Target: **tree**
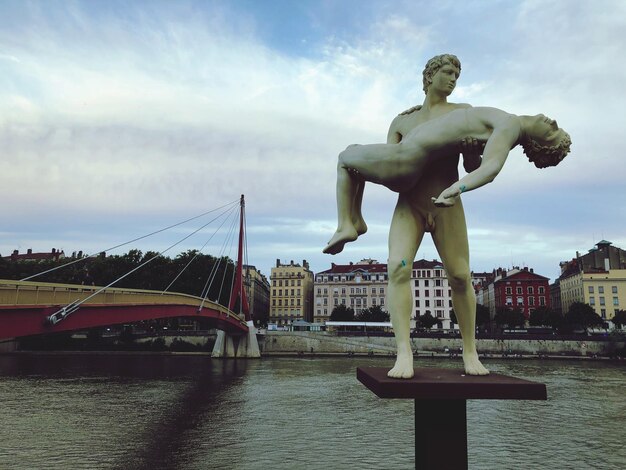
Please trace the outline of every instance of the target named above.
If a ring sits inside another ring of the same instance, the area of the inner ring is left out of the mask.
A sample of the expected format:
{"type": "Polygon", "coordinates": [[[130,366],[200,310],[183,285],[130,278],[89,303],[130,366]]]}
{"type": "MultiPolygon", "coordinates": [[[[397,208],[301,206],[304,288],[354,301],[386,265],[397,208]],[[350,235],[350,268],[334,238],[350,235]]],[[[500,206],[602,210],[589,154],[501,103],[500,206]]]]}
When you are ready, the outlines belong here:
{"type": "Polygon", "coordinates": [[[488,307],[484,305],[478,304],[476,306],[476,326],[486,326],[490,324],[491,320],[490,312],[488,307]]]}
{"type": "Polygon", "coordinates": [[[356,319],[359,321],[368,322],[388,322],[390,319],[389,313],[381,308],[383,307],[376,305],[378,306],[373,306],[367,309],[362,310],[360,314],[356,315],[356,319]]]}
{"type": "Polygon", "coordinates": [[[562,320],[562,316],[550,308],[541,306],[537,308],[530,314],[529,323],[532,326],[548,326],[553,328],[557,328],[561,324],[562,320]]]}
{"type": "Polygon", "coordinates": [[[615,314],[612,320],[615,326],[616,326],[621,329],[625,324],[626,326],[626,310],[618,310],[615,314]]]}
{"type": "Polygon", "coordinates": [[[571,327],[589,328],[590,326],[601,325],[604,323],[603,319],[599,316],[591,306],[587,304],[579,302],[573,302],[564,318],[566,324],[571,327]]]}
{"type": "Polygon", "coordinates": [[[438,323],[438,320],[431,315],[430,310],[427,310],[424,315],[418,316],[417,321],[417,325],[423,328],[428,329],[433,328],[431,327],[438,323]]]}
{"type": "Polygon", "coordinates": [[[525,318],[522,311],[516,308],[510,309],[506,307],[501,307],[497,309],[495,321],[498,326],[502,327],[505,325],[510,328],[514,328],[524,326],[525,322],[525,318]]]}
{"type": "Polygon", "coordinates": [[[355,321],[355,314],[353,309],[342,304],[336,306],[331,313],[330,321],[355,321]]]}

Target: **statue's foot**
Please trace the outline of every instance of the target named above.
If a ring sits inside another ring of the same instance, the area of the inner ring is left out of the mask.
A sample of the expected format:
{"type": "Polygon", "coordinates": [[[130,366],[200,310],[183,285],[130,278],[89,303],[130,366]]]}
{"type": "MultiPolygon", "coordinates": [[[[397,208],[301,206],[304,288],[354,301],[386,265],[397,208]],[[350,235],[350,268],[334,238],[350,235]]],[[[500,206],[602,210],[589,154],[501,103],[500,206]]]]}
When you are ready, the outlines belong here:
{"type": "Polygon", "coordinates": [[[388,373],[388,377],[395,378],[408,379],[414,377],[413,359],[412,355],[408,354],[401,354],[399,353],[397,357],[396,362],[394,366],[388,373]]]}
{"type": "Polygon", "coordinates": [[[365,234],[367,232],[368,228],[363,218],[361,216],[359,219],[353,222],[358,236],[365,234]]]}
{"type": "Polygon", "coordinates": [[[464,350],[463,355],[463,359],[465,371],[467,375],[489,375],[489,371],[484,367],[480,361],[476,352],[466,354],[464,350]]]}
{"type": "Polygon", "coordinates": [[[342,251],[346,242],[347,243],[355,240],[358,238],[358,234],[355,228],[351,227],[352,228],[335,232],[334,236],[331,239],[328,243],[328,245],[324,248],[323,253],[332,254],[336,254],[342,251]]]}

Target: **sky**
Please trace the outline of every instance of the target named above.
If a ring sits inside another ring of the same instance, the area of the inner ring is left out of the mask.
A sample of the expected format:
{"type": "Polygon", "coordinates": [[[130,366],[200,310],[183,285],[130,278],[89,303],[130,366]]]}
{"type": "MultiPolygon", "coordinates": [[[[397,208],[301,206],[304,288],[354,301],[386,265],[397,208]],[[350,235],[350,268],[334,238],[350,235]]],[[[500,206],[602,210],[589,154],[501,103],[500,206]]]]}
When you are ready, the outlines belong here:
{"type": "MultiPolygon", "coordinates": [[[[559,263],[587,251],[603,238],[626,249],[626,168],[622,149],[626,124],[626,3],[621,0],[565,0],[403,1],[333,0],[132,1],[0,1],[0,254],[7,257],[13,250],[97,252],[232,202],[245,193],[248,261],[268,276],[277,258],[283,262],[307,260],[314,272],[365,258],[387,260],[387,234],[397,195],[381,186],[367,185],[362,209],[370,231],[335,256],[321,254],[336,227],[335,181],[337,154],[349,144],[385,142],[389,125],[397,114],[423,101],[421,72],[430,56],[453,52],[462,62],[461,77],[449,101],[496,107],[515,114],[545,114],[554,118],[572,137],[572,153],[557,167],[537,170],[517,147],[494,183],[463,195],[470,243],[471,269],[480,272],[500,267],[527,266],[553,280],[560,274],[559,263]]],[[[188,225],[120,248],[161,251],[209,221],[197,218],[188,225]]],[[[167,256],[206,245],[204,252],[216,255],[224,244],[209,226],[170,249],[167,256]]],[[[417,258],[439,259],[428,235],[418,251],[417,258]]]]}

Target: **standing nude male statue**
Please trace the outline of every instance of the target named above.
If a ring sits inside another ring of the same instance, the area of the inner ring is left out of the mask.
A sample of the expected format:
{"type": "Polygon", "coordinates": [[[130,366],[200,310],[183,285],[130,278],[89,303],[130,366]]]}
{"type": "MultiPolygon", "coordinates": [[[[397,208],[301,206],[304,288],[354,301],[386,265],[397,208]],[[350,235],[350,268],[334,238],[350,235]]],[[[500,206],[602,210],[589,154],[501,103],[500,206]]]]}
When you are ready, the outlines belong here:
{"type": "MultiPolygon", "coordinates": [[[[440,194],[458,180],[458,151],[447,151],[447,158],[439,158],[427,164],[413,188],[400,192],[390,227],[388,269],[389,278],[388,293],[388,303],[397,346],[397,360],[388,375],[395,378],[410,378],[414,375],[412,350],[410,342],[410,321],[412,309],[412,301],[410,281],[413,261],[425,233],[429,231],[445,267],[452,292],[452,299],[463,340],[463,360],[466,373],[473,375],[485,375],[489,372],[479,361],[476,348],[475,332],[476,301],[470,275],[468,239],[464,211],[460,200],[451,207],[440,208],[434,205],[430,197],[440,194]]],[[[414,128],[426,122],[460,108],[467,107],[471,105],[450,103],[446,99],[454,90],[461,68],[459,60],[454,55],[444,54],[429,59],[423,72],[423,83],[426,96],[422,106],[409,109],[396,117],[391,124],[387,139],[388,144],[398,143],[414,128]]],[[[368,229],[360,214],[360,202],[365,182],[361,182],[355,200],[355,211],[358,215],[353,224],[356,229],[353,240],[368,229]]],[[[466,169],[473,169],[479,164],[479,160],[472,165],[466,161],[466,169]]],[[[336,252],[328,247],[323,251],[331,253],[336,252]]]]}

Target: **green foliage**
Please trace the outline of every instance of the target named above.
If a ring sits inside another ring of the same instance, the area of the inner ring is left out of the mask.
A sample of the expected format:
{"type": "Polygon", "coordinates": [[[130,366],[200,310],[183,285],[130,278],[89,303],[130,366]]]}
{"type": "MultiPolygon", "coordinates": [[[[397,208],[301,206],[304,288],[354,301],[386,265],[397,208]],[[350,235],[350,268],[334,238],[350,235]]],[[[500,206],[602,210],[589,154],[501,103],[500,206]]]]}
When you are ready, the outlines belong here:
{"type": "Polygon", "coordinates": [[[361,311],[361,313],[356,316],[356,321],[371,322],[389,322],[390,316],[388,312],[382,309],[382,307],[377,305],[361,311]]]}
{"type": "Polygon", "coordinates": [[[206,281],[212,273],[215,280],[211,285],[208,294],[209,299],[227,305],[229,301],[230,287],[234,271],[234,262],[226,257],[218,258],[208,255],[200,254],[196,249],[181,253],[173,259],[149,251],[144,254],[140,250],[132,249],[127,254],[106,256],[102,254],[88,258],[67,258],[56,261],[52,260],[37,262],[12,261],[0,259],[0,279],[8,279],[19,280],[77,260],[81,261],[49,273],[36,277],[34,281],[72,284],[93,283],[97,286],[104,286],[118,279],[144,263],[148,264],[117,282],[113,287],[119,287],[156,290],[163,290],[168,287],[185,266],[189,265],[170,287],[168,291],[200,296],[204,293],[206,281]]]}
{"type": "Polygon", "coordinates": [[[576,327],[587,328],[592,326],[601,325],[604,323],[603,319],[599,316],[591,306],[587,304],[579,302],[573,302],[564,318],[566,324],[571,327],[576,327]]]}
{"type": "Polygon", "coordinates": [[[626,311],[624,310],[618,310],[615,314],[612,320],[612,321],[616,327],[621,328],[626,324],[626,311]]]}
{"type": "Polygon", "coordinates": [[[505,307],[501,307],[496,310],[495,320],[496,324],[501,327],[508,326],[506,327],[512,328],[521,327],[525,325],[525,318],[522,311],[520,309],[514,308],[510,309],[505,307]]]}
{"type": "Polygon", "coordinates": [[[530,313],[529,324],[532,326],[548,326],[554,328],[556,328],[560,326],[563,320],[562,316],[550,308],[548,307],[539,307],[530,313]]]}
{"type": "Polygon", "coordinates": [[[331,313],[330,321],[356,321],[355,317],[355,313],[353,309],[342,304],[336,306],[331,313]]]}
{"type": "Polygon", "coordinates": [[[432,316],[429,310],[427,310],[424,315],[418,316],[416,320],[416,322],[418,326],[423,328],[428,329],[432,328],[438,322],[437,319],[432,316]]]}
{"type": "Polygon", "coordinates": [[[477,303],[476,308],[476,326],[485,326],[489,325],[491,321],[490,312],[488,307],[477,303]]]}

